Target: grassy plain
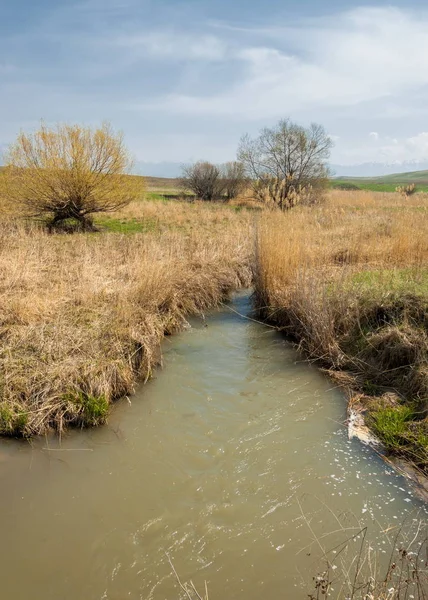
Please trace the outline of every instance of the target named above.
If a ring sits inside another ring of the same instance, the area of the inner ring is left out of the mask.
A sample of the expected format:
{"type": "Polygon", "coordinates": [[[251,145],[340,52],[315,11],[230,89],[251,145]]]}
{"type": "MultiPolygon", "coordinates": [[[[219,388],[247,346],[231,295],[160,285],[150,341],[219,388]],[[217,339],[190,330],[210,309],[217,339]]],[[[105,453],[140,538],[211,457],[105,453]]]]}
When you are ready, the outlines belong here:
{"type": "Polygon", "coordinates": [[[366,413],[366,422],[372,427],[388,449],[409,459],[423,470],[428,471],[428,200],[424,194],[405,199],[398,194],[332,191],[326,204],[313,208],[298,208],[287,214],[263,214],[258,227],[256,290],[260,313],[297,340],[303,350],[353,391],[353,405],[366,413]]]}

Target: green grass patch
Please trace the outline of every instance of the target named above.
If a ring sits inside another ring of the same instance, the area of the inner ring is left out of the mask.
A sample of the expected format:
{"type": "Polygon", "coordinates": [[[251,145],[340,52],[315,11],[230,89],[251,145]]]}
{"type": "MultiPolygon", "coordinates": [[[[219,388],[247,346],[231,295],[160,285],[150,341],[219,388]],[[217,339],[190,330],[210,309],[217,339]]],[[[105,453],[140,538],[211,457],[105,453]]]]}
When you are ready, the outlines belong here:
{"type": "Polygon", "coordinates": [[[402,446],[407,444],[407,439],[409,435],[409,422],[413,421],[415,415],[413,409],[407,406],[398,406],[394,407],[381,408],[371,413],[369,417],[369,422],[373,430],[389,450],[400,450],[402,446]]]}
{"type": "Polygon", "coordinates": [[[411,294],[417,296],[428,297],[428,268],[405,268],[397,269],[366,270],[355,273],[350,276],[345,283],[345,288],[350,287],[359,289],[357,291],[373,296],[378,296],[385,293],[389,296],[406,295],[411,294]]]}
{"type": "Polygon", "coordinates": [[[424,183],[420,183],[416,180],[396,179],[389,181],[385,178],[384,180],[364,178],[346,179],[334,179],[330,181],[330,187],[333,189],[337,189],[345,191],[359,191],[357,190],[380,192],[395,192],[398,186],[405,186],[415,182],[417,188],[417,192],[428,192],[428,183],[425,181],[424,183]]]}
{"type": "Polygon", "coordinates": [[[161,201],[166,203],[169,201],[168,197],[163,194],[164,193],[156,192],[147,192],[146,195],[146,200],[157,201],[161,201]]]}
{"type": "Polygon", "coordinates": [[[109,232],[125,234],[141,233],[154,232],[159,230],[159,224],[157,220],[153,219],[147,219],[141,220],[133,218],[134,219],[119,219],[107,217],[102,218],[98,218],[95,223],[97,227],[98,227],[109,232]]]}
{"type": "Polygon", "coordinates": [[[0,404],[0,434],[10,436],[22,436],[28,421],[28,414],[17,407],[14,407],[4,402],[0,404]]]}
{"type": "Polygon", "coordinates": [[[70,392],[65,395],[64,399],[69,405],[69,416],[72,423],[84,427],[96,426],[106,422],[109,410],[109,403],[104,395],[95,396],[81,392],[70,392]]]}
{"type": "Polygon", "coordinates": [[[370,413],[366,421],[389,452],[403,456],[415,464],[420,468],[426,470],[428,466],[428,423],[426,419],[419,418],[421,415],[415,412],[411,406],[402,406],[378,408],[370,413]]]}
{"type": "Polygon", "coordinates": [[[349,185],[353,188],[364,190],[386,192],[394,192],[398,186],[406,187],[411,184],[416,184],[417,191],[428,192],[428,170],[414,171],[414,172],[398,173],[374,177],[341,177],[332,179],[330,182],[331,187],[339,189],[345,189],[343,185],[349,185]]]}

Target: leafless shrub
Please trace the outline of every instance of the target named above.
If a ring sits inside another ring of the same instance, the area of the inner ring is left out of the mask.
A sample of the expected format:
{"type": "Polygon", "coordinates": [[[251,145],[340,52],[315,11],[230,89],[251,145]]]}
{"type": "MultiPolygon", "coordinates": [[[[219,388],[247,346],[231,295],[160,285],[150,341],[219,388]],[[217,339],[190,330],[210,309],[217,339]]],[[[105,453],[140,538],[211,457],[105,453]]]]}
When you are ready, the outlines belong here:
{"type": "Polygon", "coordinates": [[[243,164],[237,161],[232,161],[219,166],[206,161],[200,161],[190,165],[184,166],[182,170],[183,172],[180,182],[181,188],[194,194],[198,199],[206,201],[221,200],[231,200],[237,197],[248,185],[248,181],[243,164]]]}
{"type": "Polygon", "coordinates": [[[333,143],[321,125],[313,124],[308,128],[304,128],[288,120],[282,120],[273,129],[265,128],[258,137],[254,139],[247,135],[242,138],[238,151],[238,159],[244,166],[246,172],[253,182],[254,193],[258,200],[268,201],[283,210],[289,209],[304,200],[307,204],[312,204],[326,186],[329,173],[327,163],[333,143]]]}
{"type": "Polygon", "coordinates": [[[218,199],[223,195],[224,189],[224,181],[221,175],[221,171],[219,167],[207,161],[199,161],[193,164],[183,166],[182,171],[182,176],[180,180],[180,187],[185,190],[193,193],[198,199],[206,201],[212,201],[218,199]]]}
{"type": "Polygon", "coordinates": [[[241,162],[233,161],[224,164],[221,169],[222,175],[224,194],[227,200],[231,200],[234,199],[246,189],[248,185],[248,179],[245,173],[245,167],[241,162]]]}

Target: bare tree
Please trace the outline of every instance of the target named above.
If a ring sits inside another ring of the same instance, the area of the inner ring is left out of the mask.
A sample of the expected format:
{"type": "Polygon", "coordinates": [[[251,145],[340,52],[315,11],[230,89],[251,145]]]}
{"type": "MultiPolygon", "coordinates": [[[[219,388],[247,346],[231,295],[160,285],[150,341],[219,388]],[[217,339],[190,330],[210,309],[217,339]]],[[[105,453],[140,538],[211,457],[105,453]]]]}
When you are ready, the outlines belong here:
{"type": "Polygon", "coordinates": [[[233,161],[224,164],[221,169],[223,182],[224,192],[226,199],[230,200],[236,197],[245,190],[248,185],[248,180],[243,163],[237,161],[233,161]]]}
{"type": "Polygon", "coordinates": [[[313,124],[306,128],[300,126],[289,120],[281,120],[275,127],[262,130],[258,138],[253,139],[247,135],[242,138],[238,151],[238,160],[243,163],[247,175],[252,179],[254,193],[258,198],[272,202],[283,210],[291,208],[303,198],[307,201],[313,201],[315,194],[319,193],[326,184],[329,173],[327,163],[333,143],[321,125],[313,124]]]}
{"type": "Polygon", "coordinates": [[[198,199],[206,201],[212,201],[219,198],[223,195],[224,187],[224,183],[221,175],[221,171],[219,167],[207,161],[199,161],[190,165],[186,165],[182,167],[182,176],[180,180],[180,186],[184,189],[193,192],[198,199]]]}
{"type": "Polygon", "coordinates": [[[76,224],[76,229],[85,230],[94,230],[91,214],[113,211],[125,205],[142,193],[133,179],[127,175],[132,164],[120,134],[114,134],[107,123],[95,130],[75,125],[59,125],[54,128],[49,128],[42,123],[41,128],[33,134],[21,133],[16,142],[12,144],[7,155],[5,172],[6,182],[4,194],[7,201],[22,206],[29,216],[48,218],[49,229],[61,227],[70,220],[76,224]]]}

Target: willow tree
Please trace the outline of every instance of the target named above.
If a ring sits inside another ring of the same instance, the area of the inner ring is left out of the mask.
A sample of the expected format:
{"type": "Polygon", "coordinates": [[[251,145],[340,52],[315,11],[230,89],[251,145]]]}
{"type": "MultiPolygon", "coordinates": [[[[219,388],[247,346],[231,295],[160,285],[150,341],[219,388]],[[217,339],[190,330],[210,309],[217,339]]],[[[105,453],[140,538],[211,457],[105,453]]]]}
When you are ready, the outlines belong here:
{"type": "Polygon", "coordinates": [[[8,201],[22,207],[28,215],[45,219],[50,229],[64,227],[66,223],[73,223],[75,228],[85,231],[94,230],[92,216],[97,213],[116,211],[130,202],[140,193],[133,179],[129,175],[132,163],[124,144],[122,135],[113,132],[109,124],[104,124],[98,129],[66,124],[50,128],[42,123],[40,129],[32,134],[21,133],[6,155],[6,185],[3,193],[8,201]]]}
{"type": "Polygon", "coordinates": [[[275,127],[263,129],[258,137],[252,138],[247,135],[242,138],[238,151],[238,160],[244,165],[247,175],[251,178],[255,195],[260,199],[271,202],[283,210],[291,208],[303,198],[313,200],[325,185],[329,174],[327,162],[333,142],[321,125],[313,124],[306,128],[298,125],[289,120],[281,120],[275,127]]]}

